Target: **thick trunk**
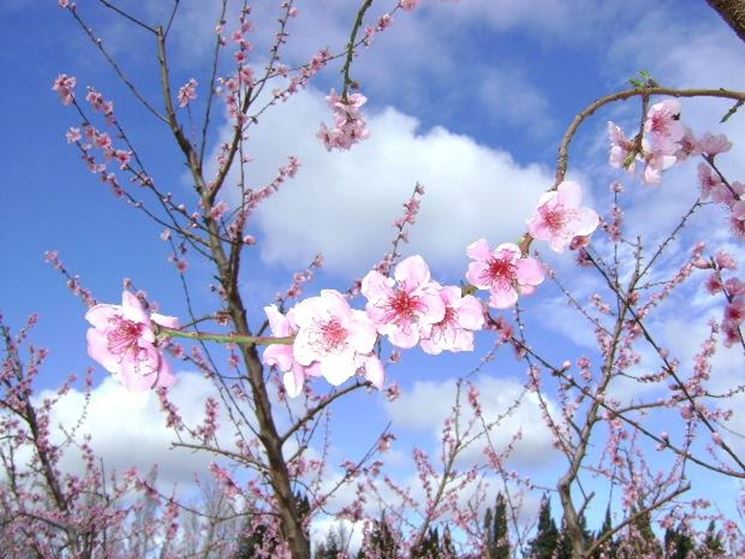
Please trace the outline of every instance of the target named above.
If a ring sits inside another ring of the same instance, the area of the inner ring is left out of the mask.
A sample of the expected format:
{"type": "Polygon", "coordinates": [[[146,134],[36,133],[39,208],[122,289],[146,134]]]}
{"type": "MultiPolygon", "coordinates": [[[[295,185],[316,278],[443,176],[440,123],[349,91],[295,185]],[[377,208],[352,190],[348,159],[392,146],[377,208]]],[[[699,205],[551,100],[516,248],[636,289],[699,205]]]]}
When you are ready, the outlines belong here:
{"type": "Polygon", "coordinates": [[[719,14],[738,36],[741,40],[745,42],[745,0],[706,0],[710,7],[719,13],[719,14]]]}

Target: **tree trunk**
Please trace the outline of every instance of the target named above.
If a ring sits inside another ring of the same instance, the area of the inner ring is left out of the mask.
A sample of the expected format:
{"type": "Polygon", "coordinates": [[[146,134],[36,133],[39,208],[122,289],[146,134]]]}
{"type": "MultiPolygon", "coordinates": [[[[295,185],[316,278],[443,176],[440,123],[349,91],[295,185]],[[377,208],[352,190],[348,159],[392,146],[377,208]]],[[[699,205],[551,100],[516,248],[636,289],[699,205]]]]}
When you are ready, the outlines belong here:
{"type": "Polygon", "coordinates": [[[738,36],[745,43],[745,0],[706,0],[710,7],[719,13],[719,14],[738,36]]]}

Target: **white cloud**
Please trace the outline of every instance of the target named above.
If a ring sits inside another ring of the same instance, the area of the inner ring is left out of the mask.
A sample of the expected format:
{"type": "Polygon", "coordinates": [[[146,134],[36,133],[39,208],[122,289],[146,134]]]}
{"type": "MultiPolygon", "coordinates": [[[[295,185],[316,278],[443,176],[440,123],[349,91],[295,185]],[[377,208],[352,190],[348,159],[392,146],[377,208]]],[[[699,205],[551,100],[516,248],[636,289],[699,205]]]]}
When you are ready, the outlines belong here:
{"type": "Polygon", "coordinates": [[[507,152],[494,150],[439,127],[421,133],[416,119],[390,108],[370,116],[371,138],[345,153],[327,153],[315,135],[321,121],[329,121],[331,116],[320,93],[310,89],[295,95],[283,106],[266,114],[251,134],[247,149],[256,160],[246,168],[253,188],[265,184],[289,155],[298,155],[303,166],[295,179],[289,182],[257,212],[256,221],[266,237],[261,246],[263,260],[293,269],[306,265],[319,250],[325,254],[327,270],[362,275],[388,250],[394,231],[390,224],[402,214],[401,204],[408,198],[416,182],[420,180],[427,190],[419,217],[412,233],[410,252],[419,252],[437,268],[463,270],[466,264],[465,247],[475,239],[483,236],[495,243],[516,239],[521,233],[539,195],[553,181],[545,170],[536,165],[519,166],[507,152]]]}
{"type": "MultiPolygon", "coordinates": [[[[102,459],[107,471],[122,470],[135,466],[142,472],[147,472],[156,463],[159,468],[159,483],[192,483],[194,474],[206,472],[209,462],[219,461],[216,457],[205,452],[193,452],[183,449],[171,449],[171,443],[178,440],[173,431],[165,427],[165,416],[161,409],[157,394],[151,391],[143,392],[130,392],[110,376],[92,390],[88,407],[76,435],[90,434],[93,451],[102,459]]],[[[199,425],[204,418],[204,402],[207,396],[216,396],[215,389],[211,381],[193,373],[178,374],[179,382],[169,391],[169,398],[178,408],[179,413],[186,424],[192,427],[199,425]]],[[[78,422],[85,405],[84,393],[77,390],[71,390],[59,400],[52,412],[51,423],[55,430],[55,439],[60,440],[62,435],[57,426],[61,425],[68,429],[78,422]]],[[[79,470],[83,466],[79,455],[73,447],[66,452],[62,466],[69,471],[79,470]]],[[[225,433],[226,418],[220,416],[220,433],[225,433]]],[[[53,396],[53,392],[45,391],[40,394],[40,399],[53,396]]]]}
{"type": "MultiPolygon", "coordinates": [[[[543,421],[541,407],[537,396],[533,393],[523,393],[523,386],[515,380],[480,376],[474,382],[479,391],[485,420],[488,424],[507,414],[504,418],[491,429],[490,438],[495,450],[499,452],[508,446],[517,434],[521,436],[508,460],[510,464],[538,469],[548,465],[558,454],[552,445],[553,437],[543,421]],[[509,413],[506,412],[518,401],[518,405],[509,413]]],[[[439,443],[444,420],[450,415],[455,404],[456,384],[455,378],[444,381],[417,381],[411,390],[403,392],[400,398],[387,406],[394,428],[431,431],[435,442],[439,443]]],[[[482,439],[466,449],[461,456],[462,462],[470,463],[483,460],[483,450],[487,441],[482,439]]],[[[472,415],[464,393],[460,395],[462,409],[461,422],[464,426],[472,415]]],[[[555,418],[557,411],[556,406],[544,395],[550,412],[555,418]]]]}

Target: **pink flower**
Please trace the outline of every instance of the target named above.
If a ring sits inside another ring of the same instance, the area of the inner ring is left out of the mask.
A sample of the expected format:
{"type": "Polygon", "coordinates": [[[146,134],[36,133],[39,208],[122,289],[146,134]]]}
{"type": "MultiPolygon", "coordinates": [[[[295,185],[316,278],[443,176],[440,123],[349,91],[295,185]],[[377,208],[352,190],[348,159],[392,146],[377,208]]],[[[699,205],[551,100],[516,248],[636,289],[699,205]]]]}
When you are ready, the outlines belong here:
{"type": "Polygon", "coordinates": [[[729,194],[728,190],[720,178],[712,169],[708,164],[701,162],[698,166],[698,176],[701,189],[701,197],[704,201],[711,196],[715,201],[724,201],[729,194]]]}
{"type": "Polygon", "coordinates": [[[332,90],[326,101],[333,111],[335,118],[335,127],[331,130],[323,123],[316,136],[322,140],[328,151],[333,149],[348,150],[354,144],[367,138],[369,134],[366,122],[360,114],[360,108],[367,102],[367,98],[359,93],[350,94],[345,99],[332,90]]]}
{"type": "Polygon", "coordinates": [[[178,94],[178,98],[179,106],[183,108],[189,104],[189,103],[197,98],[196,88],[198,83],[195,79],[191,78],[187,83],[180,88],[178,94]]]}
{"type": "Polygon", "coordinates": [[[735,324],[740,324],[745,318],[745,297],[741,296],[733,299],[732,302],[726,305],[724,313],[725,320],[730,321],[735,324]]]}
{"type": "Polygon", "coordinates": [[[74,88],[76,84],[76,78],[63,73],[58,75],[54,82],[52,89],[53,91],[57,91],[60,96],[63,105],[69,105],[73,102],[74,96],[74,88]]]}
{"type": "Polygon", "coordinates": [[[732,143],[728,141],[726,136],[724,134],[714,135],[706,133],[698,143],[699,150],[706,155],[713,157],[721,153],[729,151],[732,147],[732,143]]]}
{"type": "Polygon", "coordinates": [[[474,331],[480,330],[484,324],[483,310],[480,301],[471,295],[462,296],[461,288],[457,286],[446,286],[439,289],[439,294],[445,306],[445,316],[441,321],[433,325],[429,337],[422,339],[421,344],[422,350],[430,354],[438,354],[444,351],[458,352],[463,351],[472,351],[474,347],[474,331]]]}
{"type": "Polygon", "coordinates": [[[74,143],[78,142],[81,138],[81,133],[79,128],[75,127],[71,127],[65,135],[68,143],[74,143]]]}
{"type": "Polygon", "coordinates": [[[580,206],[582,197],[580,186],[574,181],[564,181],[558,185],[557,190],[544,193],[539,199],[537,208],[533,216],[528,222],[529,232],[533,238],[540,240],[546,240],[554,251],[561,253],[571,242],[575,236],[586,236],[592,234],[599,224],[599,218],[596,212],[589,208],[580,206]]]}
{"type": "Polygon", "coordinates": [[[369,272],[362,280],[361,292],[368,300],[366,310],[380,334],[387,336],[393,345],[405,349],[413,348],[421,339],[429,336],[433,325],[443,320],[446,312],[445,305],[438,292],[438,286],[431,281],[429,268],[421,256],[415,255],[405,259],[398,264],[394,273],[395,280],[387,277],[375,270],[369,272]]]}
{"type": "Polygon", "coordinates": [[[675,155],[678,161],[682,161],[689,157],[702,154],[699,144],[690,128],[684,126],[684,135],[679,144],[679,148],[675,155]]]}
{"type": "Polygon", "coordinates": [[[679,143],[683,138],[685,134],[685,130],[679,119],[681,111],[680,103],[677,100],[669,99],[653,105],[649,110],[645,121],[644,128],[648,135],[653,151],[666,153],[670,155],[676,153],[680,147],[679,143]]]}
{"type": "Polygon", "coordinates": [[[650,185],[656,185],[660,184],[662,171],[666,170],[673,166],[677,161],[676,156],[659,151],[653,151],[646,154],[646,165],[643,176],[644,183],[650,185]]]}
{"type": "Polygon", "coordinates": [[[419,1],[420,0],[400,0],[400,5],[402,9],[408,11],[412,10],[418,5],[419,1]]]}
{"type": "Polygon", "coordinates": [[[543,268],[539,261],[530,257],[523,258],[519,247],[512,243],[503,243],[492,251],[485,239],[479,239],[467,247],[467,254],[474,261],[469,264],[466,277],[471,284],[481,289],[489,290],[491,294],[489,306],[500,309],[509,308],[517,302],[518,293],[530,293],[543,281],[545,273],[543,268]]]}
{"type": "Polygon", "coordinates": [[[138,298],[128,291],[124,291],[122,297],[122,305],[96,304],[86,313],[85,318],[93,327],[87,331],[88,350],[89,356],[98,362],[108,371],[118,376],[127,389],[139,391],[151,388],[172,386],[176,381],[168,363],[157,345],[153,323],[171,328],[178,328],[177,318],[147,312],[138,298]]]}
{"type": "Polygon", "coordinates": [[[611,145],[609,164],[615,168],[624,168],[630,171],[634,170],[634,159],[627,161],[635,149],[634,142],[626,137],[624,133],[620,127],[614,123],[609,121],[608,124],[608,133],[611,145]]]}
{"type": "Polygon", "coordinates": [[[298,328],[293,347],[293,357],[301,366],[309,366],[317,361],[320,374],[336,387],[351,377],[359,370],[363,370],[367,379],[378,388],[382,388],[384,377],[383,367],[378,358],[373,352],[377,336],[374,324],[364,312],[351,309],[345,298],[336,290],[322,290],[320,297],[311,297],[300,302],[295,308],[295,320],[298,328]]]}
{"type": "MultiPolygon", "coordinates": [[[[320,372],[316,363],[306,368],[295,360],[293,352],[293,345],[287,344],[271,344],[264,350],[263,357],[265,363],[284,372],[283,381],[289,397],[297,397],[302,391],[307,376],[320,376],[320,372]]],[[[273,337],[288,337],[296,335],[298,328],[294,318],[295,308],[289,310],[286,316],[279,312],[275,305],[263,307],[269,321],[273,337]]]]}

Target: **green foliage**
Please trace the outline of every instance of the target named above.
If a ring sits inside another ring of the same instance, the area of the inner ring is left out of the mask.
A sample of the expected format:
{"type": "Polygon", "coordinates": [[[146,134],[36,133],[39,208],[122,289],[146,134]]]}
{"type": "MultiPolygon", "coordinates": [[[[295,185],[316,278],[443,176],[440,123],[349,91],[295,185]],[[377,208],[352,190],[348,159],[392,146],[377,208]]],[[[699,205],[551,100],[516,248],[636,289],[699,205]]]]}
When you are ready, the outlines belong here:
{"type": "Polygon", "coordinates": [[[529,557],[532,559],[551,559],[558,546],[559,534],[556,524],[551,515],[550,504],[550,499],[545,494],[540,505],[537,533],[535,537],[530,544],[529,557]]]}
{"type": "Polygon", "coordinates": [[[485,543],[485,557],[488,559],[509,559],[510,555],[510,544],[507,517],[507,510],[505,498],[501,492],[497,496],[493,513],[491,508],[487,508],[484,519],[485,543]]]}

